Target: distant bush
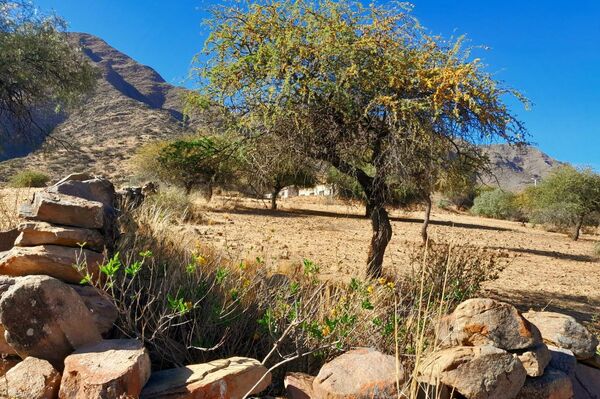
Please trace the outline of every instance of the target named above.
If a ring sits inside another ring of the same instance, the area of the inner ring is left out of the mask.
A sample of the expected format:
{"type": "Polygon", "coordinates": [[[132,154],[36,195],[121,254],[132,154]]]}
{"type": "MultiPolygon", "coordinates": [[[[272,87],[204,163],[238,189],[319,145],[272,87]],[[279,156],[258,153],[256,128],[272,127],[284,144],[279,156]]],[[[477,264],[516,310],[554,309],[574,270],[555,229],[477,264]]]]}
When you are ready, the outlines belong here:
{"type": "Polygon", "coordinates": [[[471,212],[476,215],[487,217],[512,220],[521,218],[522,214],[516,200],[515,194],[499,189],[495,189],[491,191],[485,191],[475,198],[471,212]]]}
{"type": "Polygon", "coordinates": [[[437,204],[437,207],[444,210],[448,210],[451,209],[454,204],[451,200],[444,198],[443,198],[439,200],[437,204]]]}
{"type": "Polygon", "coordinates": [[[559,231],[565,231],[570,230],[573,239],[577,240],[582,229],[587,226],[594,227],[600,225],[600,175],[590,169],[579,169],[566,165],[557,168],[536,187],[532,187],[524,192],[524,207],[529,212],[531,221],[559,231]]]}
{"type": "Polygon", "coordinates": [[[10,186],[17,188],[36,187],[45,187],[50,180],[49,176],[43,173],[35,171],[29,170],[24,170],[12,176],[9,181],[10,186]]]}

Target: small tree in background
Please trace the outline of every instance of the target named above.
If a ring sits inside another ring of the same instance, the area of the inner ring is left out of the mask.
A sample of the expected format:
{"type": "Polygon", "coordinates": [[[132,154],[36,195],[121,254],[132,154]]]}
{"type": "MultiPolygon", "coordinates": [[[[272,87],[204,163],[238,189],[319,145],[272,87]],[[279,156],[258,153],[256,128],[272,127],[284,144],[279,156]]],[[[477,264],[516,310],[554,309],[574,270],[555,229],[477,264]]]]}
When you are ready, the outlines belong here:
{"type": "Polygon", "coordinates": [[[515,194],[511,192],[497,188],[493,190],[484,191],[475,198],[471,212],[476,215],[481,216],[499,219],[513,219],[517,218],[520,212],[517,202],[517,198],[515,194]]]}
{"type": "Polygon", "coordinates": [[[229,128],[242,134],[273,135],[292,144],[307,157],[330,164],[342,173],[356,179],[365,195],[373,232],[367,260],[367,274],[372,277],[381,276],[384,253],[392,235],[392,228],[386,208],[392,197],[388,182],[402,170],[406,143],[413,141],[428,143],[445,140],[451,143],[472,142],[499,138],[509,142],[521,141],[526,131],[502,100],[505,95],[512,94],[523,100],[515,91],[505,88],[484,71],[479,60],[470,60],[469,53],[461,48],[461,42],[450,43],[428,36],[407,10],[395,4],[363,6],[359,1],[341,2],[330,0],[266,0],[216,8],[210,21],[212,31],[204,49],[209,60],[196,70],[202,86],[193,104],[219,104],[234,123],[229,128]]]}
{"type": "Polygon", "coordinates": [[[548,224],[573,230],[571,236],[574,241],[579,238],[581,229],[585,224],[598,224],[598,217],[600,213],[600,175],[589,168],[583,169],[578,169],[571,166],[561,166],[555,170],[538,185],[527,190],[526,197],[526,202],[531,214],[531,220],[537,223],[548,224]]]}
{"type": "Polygon", "coordinates": [[[224,182],[232,177],[235,169],[238,148],[236,143],[225,136],[201,136],[199,137],[173,141],[162,148],[158,155],[158,161],[163,179],[174,184],[183,186],[188,195],[194,187],[204,187],[206,191],[206,196],[209,201],[212,197],[214,183],[224,182]]]}
{"type": "Polygon", "coordinates": [[[280,141],[274,140],[272,136],[263,136],[251,141],[245,146],[240,167],[240,172],[245,177],[245,181],[257,192],[261,194],[268,191],[271,195],[271,209],[277,209],[277,198],[283,188],[293,185],[300,187],[306,187],[316,185],[316,168],[313,161],[295,153],[291,147],[280,141]]]}

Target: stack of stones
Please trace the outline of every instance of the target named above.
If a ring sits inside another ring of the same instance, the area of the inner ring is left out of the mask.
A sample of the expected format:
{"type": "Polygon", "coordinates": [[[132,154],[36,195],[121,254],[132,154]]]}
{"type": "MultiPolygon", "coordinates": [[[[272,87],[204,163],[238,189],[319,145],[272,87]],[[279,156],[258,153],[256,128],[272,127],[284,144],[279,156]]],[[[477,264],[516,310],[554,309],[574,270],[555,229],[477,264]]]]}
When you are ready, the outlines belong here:
{"type": "Polygon", "coordinates": [[[596,353],[598,341],[585,327],[569,316],[551,312],[529,312],[523,315],[512,305],[490,299],[477,298],[466,301],[459,305],[453,313],[443,318],[438,329],[438,349],[420,363],[416,377],[430,397],[443,398],[459,397],[489,399],[572,399],[600,399],[600,362],[596,353]]]}
{"type": "Polygon", "coordinates": [[[99,278],[99,267],[112,250],[116,234],[115,189],[108,180],[75,173],[43,191],[35,193],[33,200],[19,210],[22,220],[13,247],[0,254],[0,398],[23,399],[62,399],[172,398],[221,397],[240,398],[250,391],[259,393],[271,383],[271,375],[257,360],[243,358],[234,358],[158,372],[151,376],[151,364],[148,352],[140,341],[131,339],[109,339],[119,312],[107,294],[92,286],[81,284],[83,277],[89,275],[94,282],[99,278]]]}

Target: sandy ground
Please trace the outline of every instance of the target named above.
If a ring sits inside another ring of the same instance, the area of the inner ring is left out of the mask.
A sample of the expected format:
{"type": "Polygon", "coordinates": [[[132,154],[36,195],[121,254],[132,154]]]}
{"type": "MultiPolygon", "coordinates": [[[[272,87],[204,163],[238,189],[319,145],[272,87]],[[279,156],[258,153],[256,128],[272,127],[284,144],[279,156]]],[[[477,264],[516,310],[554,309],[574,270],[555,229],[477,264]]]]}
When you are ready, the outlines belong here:
{"type": "MultiPolygon", "coordinates": [[[[497,279],[484,284],[485,294],[510,301],[524,310],[531,308],[551,310],[569,313],[600,332],[600,259],[593,256],[593,248],[600,236],[588,233],[575,243],[565,235],[549,232],[520,223],[482,218],[435,209],[429,235],[434,241],[460,243],[486,247],[508,252],[508,263],[497,279]]],[[[363,208],[320,198],[295,198],[280,201],[279,211],[266,210],[267,202],[243,199],[219,197],[205,207],[209,223],[193,226],[201,241],[215,244],[235,254],[252,258],[256,256],[264,257],[267,264],[277,268],[288,268],[306,258],[316,262],[325,276],[344,278],[351,276],[363,276],[371,229],[370,222],[362,216],[363,208]]],[[[388,273],[395,270],[403,273],[408,266],[409,251],[415,251],[420,241],[421,212],[392,211],[391,215],[394,234],[386,253],[384,268],[388,273]]]]}
{"type": "MultiPolygon", "coordinates": [[[[209,204],[200,204],[204,209],[206,223],[181,226],[197,236],[200,241],[230,252],[232,258],[263,258],[268,267],[290,273],[306,258],[315,262],[321,267],[321,275],[327,278],[344,279],[364,276],[366,256],[371,234],[370,221],[364,218],[362,206],[315,197],[281,200],[277,211],[267,210],[268,202],[230,197],[217,197],[209,204]]],[[[565,235],[546,231],[519,223],[482,218],[439,210],[434,210],[429,236],[436,242],[448,242],[486,247],[508,252],[508,263],[497,279],[486,283],[484,287],[486,295],[510,301],[524,310],[531,308],[552,310],[571,314],[600,333],[600,260],[593,255],[593,247],[600,239],[598,234],[585,234],[578,242],[573,242],[565,235]]],[[[384,270],[387,274],[408,272],[410,253],[419,249],[422,212],[406,212],[394,210],[391,214],[394,235],[385,255],[384,270]]],[[[0,228],[5,228],[7,214],[14,213],[19,203],[31,195],[34,190],[14,190],[0,189],[0,228]]]]}

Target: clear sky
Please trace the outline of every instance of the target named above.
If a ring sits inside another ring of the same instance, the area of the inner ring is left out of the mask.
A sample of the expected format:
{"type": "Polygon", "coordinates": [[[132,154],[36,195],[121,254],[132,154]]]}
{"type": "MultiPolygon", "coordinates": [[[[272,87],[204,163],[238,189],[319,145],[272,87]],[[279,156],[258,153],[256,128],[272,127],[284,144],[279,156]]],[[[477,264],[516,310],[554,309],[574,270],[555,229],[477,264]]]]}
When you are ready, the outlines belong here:
{"type": "MultiPolygon", "coordinates": [[[[446,37],[466,34],[473,45],[484,45],[490,48],[481,57],[497,78],[522,91],[534,104],[531,111],[517,110],[532,135],[531,140],[546,153],[560,160],[580,165],[588,165],[600,170],[600,0],[574,0],[567,2],[552,0],[413,0],[414,12],[424,26],[432,32],[446,37]]],[[[36,4],[44,11],[54,10],[68,21],[70,30],[94,34],[104,39],[111,45],[142,63],[154,67],[169,83],[184,85],[191,59],[201,48],[207,33],[201,23],[207,16],[206,9],[218,1],[200,0],[37,0],[36,4]]]]}

